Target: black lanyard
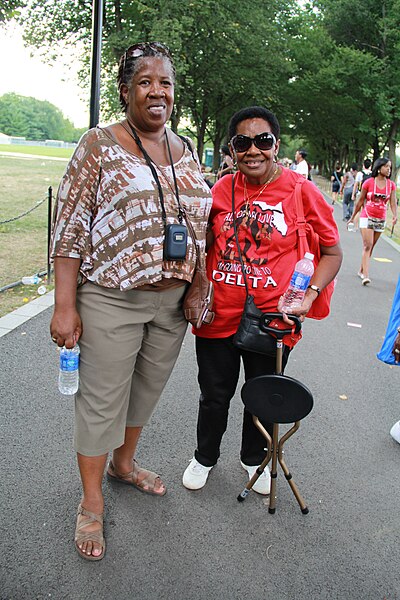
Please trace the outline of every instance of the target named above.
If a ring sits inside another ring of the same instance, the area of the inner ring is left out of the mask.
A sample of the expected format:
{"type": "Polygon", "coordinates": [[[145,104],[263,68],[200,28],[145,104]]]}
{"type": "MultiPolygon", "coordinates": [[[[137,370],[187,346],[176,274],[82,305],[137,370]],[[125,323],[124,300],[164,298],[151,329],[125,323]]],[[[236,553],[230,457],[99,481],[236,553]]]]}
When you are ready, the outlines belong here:
{"type": "MultiPolygon", "coordinates": [[[[160,180],[157,172],[155,166],[157,166],[144,148],[142,143],[136,131],[130,122],[127,120],[131,130],[133,138],[141,151],[149,167],[156,182],[159,194],[159,198],[161,206],[162,215],[162,219],[165,227],[167,224],[166,213],[165,209],[163,192],[160,180]]],[[[179,192],[176,177],[173,161],[168,138],[166,130],[165,132],[167,148],[174,181],[175,193],[178,205],[178,222],[182,224],[184,212],[180,203],[179,192]]]]}

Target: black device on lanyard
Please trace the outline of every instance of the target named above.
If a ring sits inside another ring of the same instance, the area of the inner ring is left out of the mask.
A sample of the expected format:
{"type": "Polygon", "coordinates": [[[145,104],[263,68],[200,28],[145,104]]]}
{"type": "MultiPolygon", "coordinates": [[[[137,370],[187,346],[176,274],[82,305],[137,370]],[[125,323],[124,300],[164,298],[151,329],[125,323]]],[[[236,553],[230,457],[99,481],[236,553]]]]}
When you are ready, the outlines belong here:
{"type": "Polygon", "coordinates": [[[176,197],[178,205],[178,213],[177,218],[180,223],[167,224],[167,220],[164,202],[164,197],[162,187],[153,161],[144,148],[140,139],[136,131],[128,120],[128,123],[131,129],[133,138],[140,149],[152,173],[157,185],[161,207],[162,217],[164,225],[165,238],[163,251],[164,260],[184,260],[186,256],[187,246],[187,228],[183,221],[184,213],[180,203],[178,187],[168,137],[166,131],[165,132],[168,153],[170,161],[173,177],[176,197]]]}

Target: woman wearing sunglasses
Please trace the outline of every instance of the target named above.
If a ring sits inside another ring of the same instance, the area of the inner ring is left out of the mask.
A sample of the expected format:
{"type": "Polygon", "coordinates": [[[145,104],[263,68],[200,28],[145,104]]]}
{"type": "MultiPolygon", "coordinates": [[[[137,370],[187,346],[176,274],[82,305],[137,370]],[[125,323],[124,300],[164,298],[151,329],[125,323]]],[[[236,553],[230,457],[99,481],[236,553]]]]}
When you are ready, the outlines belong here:
{"type": "MultiPolygon", "coordinates": [[[[213,203],[210,215],[211,238],[207,254],[207,270],[215,288],[214,306],[215,316],[213,323],[195,330],[199,385],[201,390],[197,428],[197,447],[193,457],[183,476],[183,485],[193,491],[202,488],[220,455],[220,444],[227,425],[229,406],[237,386],[242,360],[246,379],[275,372],[275,358],[239,349],[233,344],[233,337],[239,325],[246,297],[246,292],[240,259],[242,257],[248,286],[258,308],[265,312],[279,312],[281,296],[287,288],[298,257],[294,190],[296,182],[302,181],[302,195],[305,219],[320,236],[322,256],[302,305],[293,311],[302,321],[320,291],[335,277],[340,267],[342,256],[337,228],[332,215],[332,210],[314,184],[295,172],[285,168],[278,163],[280,127],[277,119],[271,111],[261,107],[250,107],[233,114],[228,131],[231,151],[238,168],[237,174],[224,177],[213,186],[213,203]],[[237,245],[233,225],[235,221],[240,250],[237,245]],[[232,177],[234,189],[234,207],[232,207],[232,177]]],[[[252,416],[244,410],[240,457],[242,466],[250,478],[265,457],[265,439],[253,423],[252,416]]],[[[252,488],[265,496],[270,490],[270,476],[267,469],[252,488]]],[[[285,366],[291,349],[299,339],[299,335],[289,335],[284,338],[283,366],[285,366]]],[[[264,423],[271,436],[273,427],[264,423]]]]}
{"type": "Polygon", "coordinates": [[[56,283],[55,308],[50,328],[53,341],[60,346],[73,347],[78,341],[81,349],[80,384],[75,403],[75,444],[83,489],[82,499],[78,511],[75,541],[77,551],[85,560],[100,560],[104,556],[102,480],[108,453],[113,454],[106,473],[112,482],[131,486],[145,493],[160,496],[165,495],[166,487],[157,474],[139,466],[134,457],[141,430],[148,422],[176,361],[187,326],[182,309],[182,297],[195,269],[196,253],[192,238],[186,235],[185,217],[189,217],[203,252],[211,196],[190,141],[182,139],[165,126],[173,110],[175,74],[171,56],[166,46],[157,42],[132,45],[120,58],[118,76],[119,99],[126,118],[108,127],[91,129],[82,138],[71,160],[60,186],[52,242],[56,283]],[[77,288],[77,275],[85,283],[77,288]]]}

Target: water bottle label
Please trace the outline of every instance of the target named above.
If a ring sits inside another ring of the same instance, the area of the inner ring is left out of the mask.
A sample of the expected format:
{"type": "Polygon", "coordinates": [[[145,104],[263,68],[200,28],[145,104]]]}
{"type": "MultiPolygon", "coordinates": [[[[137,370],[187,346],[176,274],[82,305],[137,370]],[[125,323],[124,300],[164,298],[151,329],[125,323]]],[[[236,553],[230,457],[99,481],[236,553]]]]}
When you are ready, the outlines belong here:
{"type": "Polygon", "coordinates": [[[292,276],[291,283],[290,281],[290,286],[295,287],[299,290],[304,291],[306,290],[309,284],[311,277],[311,276],[305,274],[297,271],[295,271],[292,276]]]}
{"type": "Polygon", "coordinates": [[[60,353],[60,370],[69,372],[76,371],[79,367],[79,354],[65,353],[60,353]]]}

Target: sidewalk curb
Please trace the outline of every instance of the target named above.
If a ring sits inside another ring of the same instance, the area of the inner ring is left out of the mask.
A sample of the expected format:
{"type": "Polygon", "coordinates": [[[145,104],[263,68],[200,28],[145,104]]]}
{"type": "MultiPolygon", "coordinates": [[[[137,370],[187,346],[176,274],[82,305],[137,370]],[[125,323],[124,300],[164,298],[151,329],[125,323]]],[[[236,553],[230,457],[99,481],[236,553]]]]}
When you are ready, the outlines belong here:
{"type": "Polygon", "coordinates": [[[54,289],[46,294],[37,298],[6,315],[0,318],[0,337],[4,336],[33,317],[39,314],[54,304],[54,289]]]}

